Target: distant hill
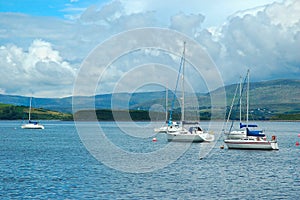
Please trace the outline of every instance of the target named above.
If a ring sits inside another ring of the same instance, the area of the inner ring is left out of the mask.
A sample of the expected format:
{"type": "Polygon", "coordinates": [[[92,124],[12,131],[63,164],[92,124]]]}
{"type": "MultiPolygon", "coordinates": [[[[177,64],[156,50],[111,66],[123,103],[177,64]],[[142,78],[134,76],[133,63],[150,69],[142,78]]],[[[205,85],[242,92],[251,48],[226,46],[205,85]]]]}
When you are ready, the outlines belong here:
{"type": "MultiPolygon", "coordinates": [[[[41,108],[56,111],[62,112],[71,113],[72,109],[72,97],[67,97],[65,98],[33,98],[32,102],[32,106],[36,108],[41,108]]],[[[13,95],[6,95],[0,94],[0,103],[5,104],[9,104],[19,106],[29,106],[29,101],[30,97],[21,96],[13,95]]]]}
{"type": "MultiPolygon", "coordinates": [[[[0,120],[18,120],[22,119],[27,120],[28,116],[29,108],[24,106],[17,106],[6,104],[1,104],[0,102],[0,120]]],[[[31,111],[31,119],[42,120],[73,120],[73,116],[71,114],[67,114],[59,112],[51,111],[49,110],[32,108],[31,111]]]]}
{"type": "MultiPolygon", "coordinates": [[[[284,115],[288,115],[292,114],[294,119],[297,114],[300,114],[300,80],[271,80],[273,81],[256,82],[250,84],[250,105],[251,113],[255,118],[264,119],[270,119],[274,118],[283,119],[278,116],[284,115]]],[[[228,91],[232,90],[234,86],[226,88],[227,95],[233,93],[228,91]]]]}
{"type": "MultiPolygon", "coordinates": [[[[165,98],[165,92],[157,92],[146,92],[130,94],[129,93],[104,94],[93,96],[85,96],[75,97],[77,103],[76,108],[83,109],[88,109],[89,102],[95,102],[95,107],[98,109],[110,109],[112,104],[112,98],[113,100],[113,108],[117,110],[128,109],[128,103],[130,108],[137,109],[148,109],[153,100],[158,102],[161,98],[165,98]],[[149,102],[149,104],[146,103],[149,102]]],[[[62,112],[68,113],[72,113],[72,97],[66,97],[64,98],[33,98],[32,103],[33,107],[40,108],[62,112]]],[[[29,97],[20,96],[12,95],[6,95],[0,94],[0,103],[7,104],[22,106],[29,106],[29,97]]],[[[169,96],[171,99],[171,91],[169,96]]]]}
{"type": "MultiPolygon", "coordinates": [[[[300,80],[281,79],[283,80],[275,80],[250,83],[250,108],[253,119],[280,119],[282,115],[289,115],[296,119],[299,113],[300,115],[300,80]]],[[[141,110],[148,111],[149,109],[153,109],[153,105],[158,104],[164,106],[165,102],[165,91],[159,91],[157,92],[125,93],[110,94],[96,95],[97,96],[76,97],[78,103],[76,106],[77,110],[89,110],[94,108],[88,108],[89,102],[95,101],[95,108],[105,110],[113,108],[115,110],[141,110]]],[[[68,97],[64,98],[33,98],[33,107],[56,111],[68,113],[72,113],[72,97],[68,97]]],[[[210,116],[211,100],[209,95],[219,95],[222,91],[222,87],[208,93],[201,93],[197,94],[199,106],[200,114],[208,119],[210,116]]],[[[0,103],[22,106],[28,106],[29,102],[29,97],[5,95],[1,94],[0,97],[0,103]]],[[[237,85],[235,84],[225,86],[227,108],[220,108],[220,119],[222,116],[221,111],[227,110],[231,103],[237,85]]],[[[170,106],[173,94],[170,90],[168,98],[170,106]]],[[[179,109],[179,102],[178,98],[174,105],[175,109],[179,109]]],[[[190,104],[188,96],[186,100],[186,105],[190,104]]],[[[189,108],[193,110],[197,108],[189,108]]]]}

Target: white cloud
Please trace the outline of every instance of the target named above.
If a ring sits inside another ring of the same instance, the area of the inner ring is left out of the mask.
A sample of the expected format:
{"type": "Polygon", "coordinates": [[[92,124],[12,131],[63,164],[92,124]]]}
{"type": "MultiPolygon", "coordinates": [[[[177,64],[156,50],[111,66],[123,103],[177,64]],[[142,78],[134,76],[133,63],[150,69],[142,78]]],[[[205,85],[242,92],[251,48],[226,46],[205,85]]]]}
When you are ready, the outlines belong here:
{"type": "Polygon", "coordinates": [[[285,28],[289,28],[294,26],[299,23],[300,15],[300,1],[294,0],[288,0],[283,3],[275,3],[271,5],[267,6],[266,10],[265,11],[267,15],[270,19],[273,25],[280,25],[285,28]]]}
{"type": "Polygon", "coordinates": [[[219,42],[226,47],[225,55],[219,63],[221,70],[225,74],[224,78],[228,81],[245,71],[245,68],[250,68],[253,72],[252,76],[254,80],[284,78],[298,78],[300,73],[300,59],[298,55],[298,52],[300,48],[300,23],[300,15],[298,14],[299,2],[295,0],[288,3],[279,4],[275,3],[267,6],[264,10],[254,14],[247,14],[241,17],[241,16],[232,17],[228,23],[222,28],[222,38],[219,42]],[[288,12],[292,18],[287,23],[288,12]],[[275,10],[280,13],[275,17],[275,10]]]}
{"type": "Polygon", "coordinates": [[[119,1],[114,1],[112,2],[101,7],[100,7],[97,5],[93,5],[87,8],[81,15],[80,20],[82,20],[84,22],[91,23],[100,22],[105,23],[109,23],[117,19],[122,15],[124,15],[124,11],[122,5],[119,1]]]}
{"type": "Polygon", "coordinates": [[[171,23],[170,28],[184,33],[190,36],[194,37],[196,32],[198,32],[200,29],[201,31],[201,24],[204,20],[205,17],[203,15],[199,14],[193,14],[187,15],[183,13],[180,13],[171,17],[171,23]]]}
{"type": "Polygon", "coordinates": [[[152,1],[144,0],[119,0],[123,5],[126,14],[147,12],[148,11],[155,11],[159,17],[160,22],[162,22],[165,26],[169,21],[171,16],[173,16],[181,12],[188,14],[196,14],[200,13],[207,17],[203,23],[204,27],[217,26],[221,24],[225,21],[228,16],[240,10],[245,10],[254,7],[263,6],[273,1],[280,2],[283,0],[244,0],[240,1],[234,0],[209,0],[211,1],[203,0],[188,0],[184,1],[180,0],[163,0],[165,1],[157,0],[150,0],[152,1]]]}
{"type": "Polygon", "coordinates": [[[75,72],[68,62],[64,61],[57,51],[53,49],[50,43],[40,40],[34,40],[32,44],[29,46],[28,51],[23,50],[23,49],[14,45],[1,46],[0,51],[0,71],[3,77],[0,81],[2,89],[2,91],[12,94],[26,95],[43,96],[44,92],[50,93],[50,90],[53,96],[58,95],[71,95],[71,87],[75,74],[75,72]]]}

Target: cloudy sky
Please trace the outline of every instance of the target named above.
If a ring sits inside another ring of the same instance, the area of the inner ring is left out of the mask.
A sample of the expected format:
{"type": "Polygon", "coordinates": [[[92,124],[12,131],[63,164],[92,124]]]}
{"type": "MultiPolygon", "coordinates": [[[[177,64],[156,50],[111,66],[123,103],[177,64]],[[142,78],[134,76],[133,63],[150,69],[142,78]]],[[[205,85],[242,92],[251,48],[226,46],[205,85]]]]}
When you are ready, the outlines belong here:
{"type": "MultiPolygon", "coordinates": [[[[74,83],[81,68],[82,63],[97,46],[115,35],[132,29],[150,27],[168,28],[184,34],[199,43],[208,54],[216,66],[225,84],[235,83],[240,75],[244,75],[247,68],[251,69],[251,80],[256,81],[287,78],[300,79],[300,58],[299,54],[300,46],[300,0],[245,0],[241,1],[231,0],[213,0],[209,1],[201,0],[188,0],[184,1],[174,0],[49,0],[11,0],[9,1],[0,1],[0,93],[44,97],[63,97],[72,95],[74,83]]],[[[115,82],[122,78],[122,74],[128,72],[134,63],[145,64],[145,60],[153,61],[153,57],[159,57],[154,62],[167,65],[173,62],[167,61],[166,56],[162,56],[152,52],[151,58],[134,54],[116,61],[108,70],[104,88],[95,93],[106,93],[112,91],[115,82]],[[142,58],[144,62],[137,61],[142,58]]],[[[120,47],[113,45],[112,49],[120,47]]],[[[174,59],[174,64],[179,59],[174,59]]]]}

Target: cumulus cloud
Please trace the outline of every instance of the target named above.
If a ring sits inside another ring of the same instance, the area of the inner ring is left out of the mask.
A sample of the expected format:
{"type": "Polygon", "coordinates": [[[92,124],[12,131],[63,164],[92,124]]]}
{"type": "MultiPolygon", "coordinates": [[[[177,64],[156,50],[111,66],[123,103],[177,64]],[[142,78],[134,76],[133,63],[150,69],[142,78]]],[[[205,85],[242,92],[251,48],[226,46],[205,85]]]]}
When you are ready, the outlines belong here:
{"type": "Polygon", "coordinates": [[[99,8],[99,6],[97,5],[93,5],[89,7],[81,14],[80,19],[82,21],[88,23],[92,23],[99,22],[97,23],[108,25],[113,21],[117,19],[121,16],[124,15],[124,12],[122,4],[118,1],[114,1],[112,2],[107,4],[99,8]]]}
{"type": "Polygon", "coordinates": [[[299,1],[290,1],[280,4],[276,3],[266,6],[265,9],[254,14],[247,14],[241,17],[242,16],[231,17],[230,21],[223,27],[221,33],[222,37],[219,42],[225,47],[225,53],[219,63],[220,67],[224,74],[228,75],[223,77],[228,80],[235,77],[247,68],[250,68],[253,73],[253,80],[284,78],[298,78],[300,71],[300,59],[297,52],[300,50],[300,42],[299,38],[300,30],[300,16],[298,10],[300,7],[299,1]],[[293,16],[291,20],[287,22],[287,16],[293,16]],[[280,13],[275,17],[275,10],[280,13]]]}
{"type": "Polygon", "coordinates": [[[183,13],[180,13],[176,15],[171,17],[171,23],[170,28],[176,30],[177,30],[190,36],[194,37],[196,33],[200,30],[201,30],[201,24],[204,20],[205,18],[203,15],[199,14],[198,15],[194,14],[187,15],[183,13]]]}
{"type": "Polygon", "coordinates": [[[88,26],[97,26],[102,28],[98,34],[102,35],[106,32],[111,35],[117,33],[135,28],[138,28],[152,26],[158,26],[156,18],[155,13],[151,11],[139,12],[129,12],[125,9],[125,5],[120,1],[116,0],[107,4],[99,6],[100,5],[95,5],[91,6],[85,10],[80,17],[80,21],[83,25],[88,26]]]}
{"type": "Polygon", "coordinates": [[[299,24],[300,14],[300,1],[292,0],[288,0],[281,3],[274,3],[271,5],[267,6],[265,11],[267,16],[268,16],[271,21],[271,23],[275,25],[279,25],[285,28],[289,28],[295,26],[298,22],[299,24]]]}
{"type": "Polygon", "coordinates": [[[26,52],[21,48],[14,45],[0,46],[0,70],[3,78],[0,80],[2,91],[12,94],[32,95],[37,96],[42,96],[46,93],[51,93],[55,94],[55,91],[59,91],[59,95],[70,95],[70,85],[72,85],[75,74],[76,73],[69,63],[63,60],[58,51],[54,50],[49,42],[47,42],[40,40],[34,40],[26,52]]]}

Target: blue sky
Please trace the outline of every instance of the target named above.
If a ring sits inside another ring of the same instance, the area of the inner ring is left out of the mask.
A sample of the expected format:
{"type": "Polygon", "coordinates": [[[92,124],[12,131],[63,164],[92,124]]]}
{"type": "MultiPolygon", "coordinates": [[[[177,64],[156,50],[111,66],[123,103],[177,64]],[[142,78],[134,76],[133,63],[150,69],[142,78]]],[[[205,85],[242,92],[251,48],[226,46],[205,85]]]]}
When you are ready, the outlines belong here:
{"type": "Polygon", "coordinates": [[[92,4],[97,3],[104,3],[108,1],[87,0],[83,1],[77,0],[11,0],[9,1],[1,1],[0,4],[0,12],[7,12],[22,13],[35,16],[51,16],[61,18],[65,18],[65,15],[74,14],[78,14],[82,12],[82,11],[92,4]]]}
{"type": "MultiPolygon", "coordinates": [[[[199,43],[207,52],[216,65],[224,83],[229,84],[236,82],[238,77],[246,72],[249,67],[251,71],[251,81],[257,81],[284,78],[298,78],[300,74],[300,59],[298,55],[300,44],[300,2],[296,0],[245,0],[241,1],[231,0],[188,0],[184,1],[178,0],[108,0],[104,1],[86,0],[11,0],[7,1],[0,1],[0,73],[4,75],[0,82],[0,93],[32,96],[57,97],[72,95],[73,85],[83,61],[95,47],[115,35],[136,28],[155,27],[172,29],[186,35],[199,43]]],[[[98,91],[104,93],[111,92],[115,82],[130,70],[135,63],[142,63],[141,58],[150,62],[159,62],[169,65],[175,65],[178,60],[171,56],[159,57],[156,52],[133,58],[121,59],[119,66],[113,65],[110,69],[110,74],[105,83],[106,91],[98,91]]],[[[200,91],[207,89],[199,86],[200,91]]]]}
{"type": "Polygon", "coordinates": [[[21,0],[23,1],[17,0],[13,0],[9,1],[1,1],[0,4],[0,8],[1,12],[14,12],[25,13],[30,15],[41,16],[54,16],[63,17],[63,13],[64,14],[61,10],[65,9],[66,5],[64,4],[70,3],[70,1],[58,0],[50,0],[52,1],[46,0],[21,0]]]}

